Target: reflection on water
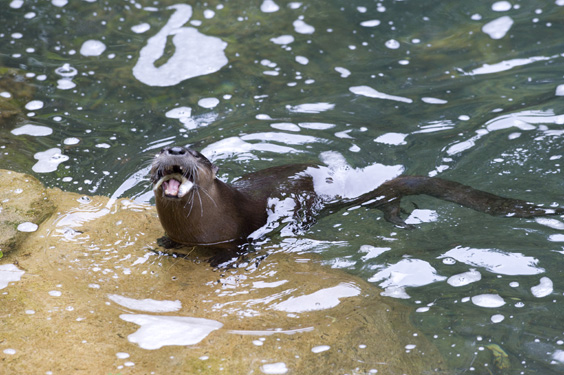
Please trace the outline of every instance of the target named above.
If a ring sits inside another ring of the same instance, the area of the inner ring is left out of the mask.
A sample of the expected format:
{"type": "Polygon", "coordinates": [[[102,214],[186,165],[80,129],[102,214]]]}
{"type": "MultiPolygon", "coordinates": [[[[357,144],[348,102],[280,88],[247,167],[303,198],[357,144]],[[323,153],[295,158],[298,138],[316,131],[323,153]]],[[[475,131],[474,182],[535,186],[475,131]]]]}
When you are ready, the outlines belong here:
{"type": "MultiPolygon", "coordinates": [[[[229,182],[246,172],[289,163],[327,163],[327,155],[341,155],[343,196],[365,186],[350,181],[361,170],[372,177],[363,182],[374,184],[391,172],[440,176],[500,194],[550,205],[562,204],[561,186],[564,124],[562,44],[558,31],[564,12],[564,1],[391,2],[280,1],[266,0],[251,6],[245,2],[210,2],[186,5],[171,0],[114,2],[10,0],[0,14],[0,166],[34,174],[49,186],[90,195],[129,196],[140,202],[150,202],[152,193],[146,176],[151,155],[166,144],[192,144],[220,166],[220,177],[229,182]]],[[[562,218],[528,220],[493,218],[429,198],[411,198],[403,206],[418,229],[412,231],[398,230],[382,220],[379,213],[357,207],[325,217],[301,237],[273,235],[269,243],[287,252],[315,252],[322,255],[328,267],[341,268],[383,288],[387,298],[399,298],[413,310],[414,321],[441,350],[452,369],[499,372],[508,360],[510,373],[557,373],[562,372],[564,343],[560,262],[563,252],[562,218]]],[[[83,235],[72,228],[99,212],[97,208],[60,221],[56,234],[71,240],[83,235]]],[[[263,373],[285,373],[287,365],[273,362],[262,366],[263,373]]],[[[355,291],[344,287],[344,295],[355,291]]]]}

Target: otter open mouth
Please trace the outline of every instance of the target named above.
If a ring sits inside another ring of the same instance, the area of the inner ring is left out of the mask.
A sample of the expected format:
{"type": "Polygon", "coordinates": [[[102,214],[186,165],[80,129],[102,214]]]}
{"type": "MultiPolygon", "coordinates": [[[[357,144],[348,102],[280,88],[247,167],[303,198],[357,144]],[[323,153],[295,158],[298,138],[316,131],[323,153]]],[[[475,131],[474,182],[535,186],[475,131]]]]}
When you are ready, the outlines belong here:
{"type": "Polygon", "coordinates": [[[154,185],[153,190],[156,191],[162,186],[164,195],[171,198],[181,198],[187,194],[191,190],[194,185],[192,181],[180,172],[181,168],[177,166],[171,168],[166,170],[164,174],[154,185]]]}

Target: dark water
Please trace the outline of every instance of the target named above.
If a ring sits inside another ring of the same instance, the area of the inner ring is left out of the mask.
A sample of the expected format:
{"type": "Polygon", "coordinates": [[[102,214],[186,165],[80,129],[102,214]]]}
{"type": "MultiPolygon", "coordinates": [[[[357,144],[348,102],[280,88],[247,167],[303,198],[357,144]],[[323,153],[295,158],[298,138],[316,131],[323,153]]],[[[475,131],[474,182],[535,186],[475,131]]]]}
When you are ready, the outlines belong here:
{"type": "MultiPolygon", "coordinates": [[[[403,165],[407,174],[440,176],[499,194],[547,204],[563,203],[562,165],[564,130],[564,0],[525,2],[322,1],[286,2],[207,1],[178,6],[176,1],[3,1],[0,12],[0,167],[34,174],[48,186],[90,194],[132,196],[147,202],[151,195],[145,172],[152,155],[165,144],[189,144],[205,152],[220,168],[220,176],[229,181],[244,172],[293,162],[317,162],[324,151],[338,151],[353,169],[375,164],[403,165]]],[[[564,223],[561,219],[539,220],[495,218],[431,198],[417,197],[404,201],[404,208],[425,217],[417,230],[404,231],[384,222],[380,213],[362,208],[336,213],[319,221],[305,236],[304,251],[320,252],[328,266],[341,268],[380,285],[391,298],[401,298],[413,308],[413,322],[439,347],[454,373],[558,374],[564,371],[564,340],[563,285],[564,223]]]]}

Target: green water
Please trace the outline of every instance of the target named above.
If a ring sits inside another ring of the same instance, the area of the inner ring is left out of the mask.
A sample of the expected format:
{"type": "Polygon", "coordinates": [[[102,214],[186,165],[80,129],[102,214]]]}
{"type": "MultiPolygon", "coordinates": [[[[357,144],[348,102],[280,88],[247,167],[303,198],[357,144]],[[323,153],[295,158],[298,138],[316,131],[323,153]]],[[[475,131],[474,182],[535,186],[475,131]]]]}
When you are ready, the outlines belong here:
{"type": "MultiPolygon", "coordinates": [[[[165,144],[184,144],[210,151],[223,179],[230,180],[247,171],[296,162],[318,162],[322,151],[339,151],[354,169],[377,163],[404,166],[407,174],[436,175],[498,194],[544,203],[563,203],[562,163],[564,126],[564,57],[564,0],[527,2],[397,1],[331,1],[277,2],[276,12],[261,11],[261,1],[189,2],[193,13],[184,25],[227,45],[223,53],[227,62],[211,72],[164,86],[144,83],[133,73],[143,47],[180,11],[167,8],[176,1],[22,1],[3,0],[0,15],[0,74],[0,100],[0,167],[34,174],[47,186],[90,194],[132,196],[145,201],[152,195],[144,172],[153,154],[165,144]],[[35,153],[57,148],[53,172],[40,166],[35,153]],[[25,123],[50,128],[52,133],[42,136],[12,133],[25,123]],[[86,41],[97,40],[105,49],[90,56],[80,51],[86,41]],[[181,107],[191,107],[191,118],[171,118],[169,111],[181,107]],[[203,98],[217,98],[215,107],[197,104],[203,98]],[[289,35],[294,39],[278,45],[270,39],[289,35]],[[40,101],[40,108],[26,107],[31,101],[40,101]],[[315,103],[313,111],[296,106],[315,103]],[[131,29],[145,23],[147,30],[131,29]]],[[[415,208],[436,210],[437,219],[408,232],[383,221],[380,213],[362,208],[325,217],[303,237],[313,244],[302,251],[320,252],[328,266],[341,268],[384,287],[404,286],[404,302],[413,308],[413,323],[438,346],[453,372],[551,374],[564,372],[564,314],[561,309],[564,278],[561,273],[564,223],[559,219],[547,222],[519,219],[495,218],[431,198],[417,197],[404,201],[406,212],[415,208]],[[445,278],[472,270],[478,271],[482,279],[453,288],[445,278]],[[498,307],[482,307],[471,299],[484,294],[499,295],[505,304],[498,307]],[[496,361],[491,344],[499,346],[508,356],[508,362],[496,361]],[[553,285],[546,296],[532,287],[546,284],[548,279],[553,285]],[[387,248],[379,256],[368,256],[373,248],[387,248]],[[446,252],[461,248],[456,262],[446,252]],[[390,277],[380,272],[393,271],[390,277]]],[[[164,55],[156,60],[155,67],[165,66],[180,51],[171,34],[165,37],[164,55]]],[[[157,82],[166,83],[168,76],[156,74],[157,82]]],[[[188,59],[197,52],[192,48],[182,59],[188,59]]],[[[175,70],[179,75],[198,66],[175,70]]],[[[210,39],[199,46],[205,50],[210,39]]]]}

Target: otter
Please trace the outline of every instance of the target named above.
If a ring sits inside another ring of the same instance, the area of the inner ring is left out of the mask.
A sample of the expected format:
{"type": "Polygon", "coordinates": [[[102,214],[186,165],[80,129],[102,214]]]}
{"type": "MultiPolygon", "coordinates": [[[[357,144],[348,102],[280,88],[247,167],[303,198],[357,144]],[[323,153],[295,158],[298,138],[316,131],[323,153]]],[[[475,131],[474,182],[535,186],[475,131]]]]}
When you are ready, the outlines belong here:
{"type": "Polygon", "coordinates": [[[273,167],[245,175],[231,184],[223,183],[217,176],[218,167],[197,151],[185,147],[176,146],[163,148],[153,161],[150,173],[159,218],[169,240],[166,247],[171,247],[177,244],[192,246],[207,246],[235,252],[244,244],[249,242],[249,236],[267,223],[269,209],[274,198],[293,200],[293,219],[305,228],[314,223],[316,215],[359,205],[378,209],[382,211],[386,220],[399,227],[412,228],[401,217],[400,201],[403,196],[424,194],[459,204],[490,215],[523,218],[564,214],[564,207],[546,208],[521,200],[502,197],[466,186],[457,182],[434,177],[401,175],[384,182],[369,192],[352,198],[325,197],[315,192],[312,172],[318,166],[310,164],[295,164],[273,167]]]}

